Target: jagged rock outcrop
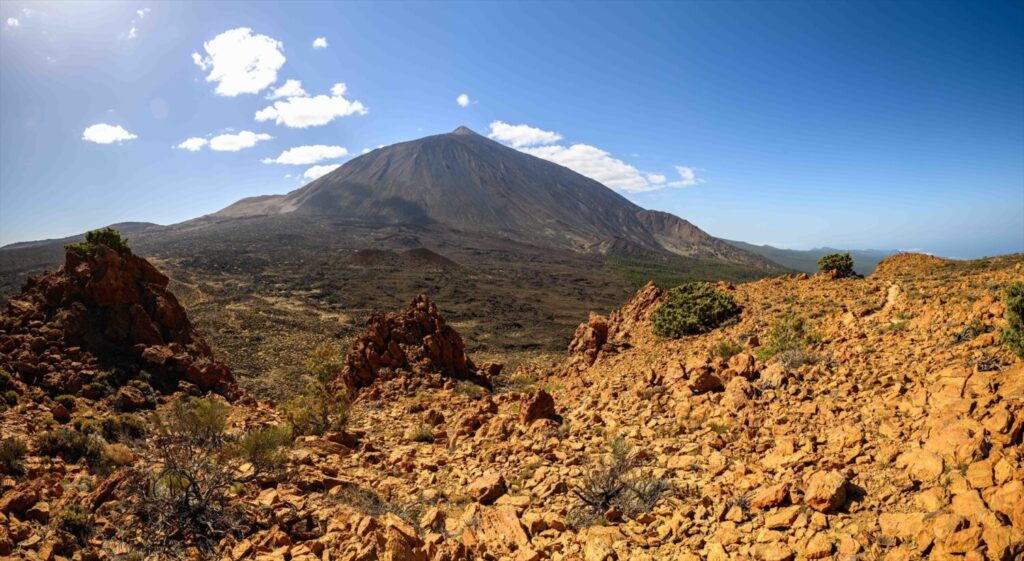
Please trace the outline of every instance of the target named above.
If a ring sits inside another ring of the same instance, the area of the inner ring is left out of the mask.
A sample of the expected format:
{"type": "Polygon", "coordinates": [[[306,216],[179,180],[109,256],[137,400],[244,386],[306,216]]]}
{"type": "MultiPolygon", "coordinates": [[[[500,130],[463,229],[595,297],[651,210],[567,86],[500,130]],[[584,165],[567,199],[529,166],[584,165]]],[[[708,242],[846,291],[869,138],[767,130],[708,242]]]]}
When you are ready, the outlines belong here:
{"type": "Polygon", "coordinates": [[[465,345],[460,335],[448,325],[439,312],[437,306],[424,295],[418,295],[406,309],[400,312],[386,315],[374,314],[367,321],[366,332],[354,341],[346,357],[341,382],[350,392],[354,392],[373,383],[382,369],[402,370],[417,374],[438,374],[450,378],[470,380],[486,385],[486,376],[480,372],[465,352],[465,345]]]}
{"type": "Polygon", "coordinates": [[[593,364],[601,352],[613,352],[618,348],[627,344],[635,328],[647,322],[654,311],[664,300],[665,292],[650,280],[623,307],[610,313],[607,318],[592,313],[588,321],[577,328],[568,348],[570,359],[573,363],[585,366],[593,364]]]}
{"type": "Polygon", "coordinates": [[[88,254],[69,251],[62,269],[29,279],[20,295],[10,300],[0,317],[0,368],[18,373],[26,382],[64,393],[76,393],[84,389],[95,392],[100,382],[113,383],[122,382],[144,370],[152,375],[150,383],[165,391],[174,390],[182,380],[206,390],[234,397],[238,392],[232,374],[225,365],[215,359],[209,346],[194,329],[184,309],[167,287],[169,279],[146,260],[125,249],[122,253],[97,244],[88,254]],[[117,372],[117,376],[100,379],[101,370],[117,372]]]}

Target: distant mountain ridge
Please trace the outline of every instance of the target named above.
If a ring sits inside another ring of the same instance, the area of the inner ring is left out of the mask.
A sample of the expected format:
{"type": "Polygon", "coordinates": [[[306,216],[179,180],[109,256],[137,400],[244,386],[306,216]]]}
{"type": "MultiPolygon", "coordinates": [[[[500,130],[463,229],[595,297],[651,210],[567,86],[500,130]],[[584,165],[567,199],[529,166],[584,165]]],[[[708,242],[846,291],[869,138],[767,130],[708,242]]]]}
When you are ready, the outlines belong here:
{"type": "Polygon", "coordinates": [[[848,252],[854,260],[854,271],[860,274],[869,276],[883,259],[900,252],[895,250],[849,250],[824,247],[807,250],[795,250],[779,248],[768,245],[756,245],[745,242],[722,239],[723,242],[743,250],[760,255],[782,266],[799,271],[809,273],[818,273],[817,261],[823,256],[830,253],[843,253],[848,252]]]}

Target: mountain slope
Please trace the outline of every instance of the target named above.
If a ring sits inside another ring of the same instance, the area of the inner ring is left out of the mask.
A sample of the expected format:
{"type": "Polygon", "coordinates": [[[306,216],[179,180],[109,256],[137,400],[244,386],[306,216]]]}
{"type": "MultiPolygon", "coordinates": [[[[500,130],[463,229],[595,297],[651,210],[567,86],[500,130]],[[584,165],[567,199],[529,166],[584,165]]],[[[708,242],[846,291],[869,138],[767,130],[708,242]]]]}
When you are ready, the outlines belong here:
{"type": "Polygon", "coordinates": [[[769,260],[721,242],[685,221],[667,213],[645,210],[603,185],[563,166],[520,152],[461,127],[451,133],[427,137],[378,149],[348,162],[336,170],[287,195],[245,199],[213,215],[213,218],[235,218],[287,213],[302,213],[384,224],[441,225],[469,232],[485,232],[524,242],[579,251],[606,253],[612,248],[634,251],[641,249],[662,251],[688,257],[721,259],[769,270],[777,268],[769,260]]]}

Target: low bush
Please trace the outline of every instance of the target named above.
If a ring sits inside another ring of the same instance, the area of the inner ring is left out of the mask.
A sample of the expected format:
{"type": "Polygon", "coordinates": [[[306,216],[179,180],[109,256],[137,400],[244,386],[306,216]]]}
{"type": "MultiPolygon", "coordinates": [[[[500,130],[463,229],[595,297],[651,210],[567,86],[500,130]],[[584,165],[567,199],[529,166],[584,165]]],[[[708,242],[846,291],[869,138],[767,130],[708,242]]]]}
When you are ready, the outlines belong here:
{"type": "Polygon", "coordinates": [[[27,452],[27,446],[22,442],[12,437],[8,437],[0,441],[0,469],[4,475],[21,475],[24,469],[22,461],[27,452]]]}
{"type": "Polygon", "coordinates": [[[15,385],[15,381],[13,376],[5,370],[0,370],[0,392],[5,392],[14,389],[15,385]]]}
{"type": "Polygon", "coordinates": [[[67,428],[61,428],[40,434],[37,445],[40,455],[48,457],[60,457],[69,463],[75,463],[84,458],[91,465],[95,465],[102,457],[102,440],[98,437],[67,428]]]}
{"type": "Polygon", "coordinates": [[[75,408],[76,401],[74,396],[66,394],[62,394],[54,398],[55,401],[70,411],[75,408]]]}
{"type": "Polygon", "coordinates": [[[80,544],[84,544],[92,532],[93,528],[89,511],[77,503],[72,503],[61,510],[58,515],[57,526],[62,530],[74,536],[80,544]]]}
{"type": "Polygon", "coordinates": [[[331,430],[341,430],[347,424],[350,407],[349,399],[344,390],[337,390],[335,385],[344,367],[339,348],[332,345],[320,345],[306,361],[306,374],[309,379],[304,394],[286,403],[283,409],[294,434],[299,435],[319,435],[331,430]]]}
{"type": "Polygon", "coordinates": [[[119,253],[123,253],[128,250],[127,239],[122,236],[119,231],[113,228],[108,227],[92,231],[85,233],[85,241],[69,244],[65,246],[65,251],[77,253],[83,255],[87,255],[93,252],[98,245],[103,245],[119,253]]]}
{"type": "Polygon", "coordinates": [[[183,398],[173,402],[166,412],[154,416],[154,449],[158,462],[156,471],[141,471],[135,484],[140,490],[139,500],[135,504],[134,519],[138,520],[147,543],[155,550],[167,553],[184,541],[207,552],[224,537],[238,530],[239,513],[227,498],[229,490],[235,482],[234,468],[224,452],[228,441],[225,431],[228,407],[212,399],[183,398]]]}
{"type": "Polygon", "coordinates": [[[120,414],[105,418],[102,422],[102,434],[107,441],[116,442],[134,441],[143,438],[146,434],[146,426],[144,421],[138,416],[131,414],[120,414]]]}
{"type": "Polygon", "coordinates": [[[854,261],[848,252],[846,253],[833,253],[822,256],[818,261],[817,265],[820,272],[825,273],[833,272],[836,277],[850,277],[855,275],[853,268],[854,261]]]}
{"type": "Polygon", "coordinates": [[[814,362],[814,356],[807,348],[807,344],[812,337],[807,330],[805,320],[791,311],[776,317],[767,335],[765,343],[755,351],[755,355],[763,361],[776,356],[788,368],[794,368],[800,365],[814,362]]]}
{"type": "Polygon", "coordinates": [[[727,361],[734,356],[742,352],[743,348],[741,345],[732,340],[722,340],[717,343],[713,349],[712,355],[727,361]]]}
{"type": "Polygon", "coordinates": [[[614,508],[624,517],[633,517],[651,510],[662,496],[672,488],[667,481],[649,476],[641,471],[642,462],[640,458],[622,438],[616,438],[609,445],[609,453],[598,462],[586,462],[580,479],[572,488],[572,492],[580,502],[569,515],[571,523],[578,528],[600,522],[608,511],[614,508]]]}
{"type": "Polygon", "coordinates": [[[668,291],[667,300],[655,310],[651,317],[654,334],[661,337],[675,338],[709,332],[740,313],[740,308],[731,295],[716,289],[710,283],[697,282],[680,285],[668,291]]]}
{"type": "Polygon", "coordinates": [[[291,428],[287,426],[272,426],[263,428],[254,429],[240,438],[236,446],[238,455],[252,465],[255,474],[271,473],[280,470],[287,461],[287,453],[293,438],[291,428]]]}
{"type": "Polygon", "coordinates": [[[1001,332],[1001,340],[1011,351],[1019,357],[1024,358],[1024,282],[1016,282],[1009,285],[1005,288],[1003,300],[1005,308],[1006,325],[1001,332]]]}
{"type": "Polygon", "coordinates": [[[135,455],[129,447],[120,443],[106,444],[102,448],[103,457],[102,462],[111,468],[115,468],[130,465],[135,462],[135,455]]]}
{"type": "Polygon", "coordinates": [[[420,426],[411,428],[406,435],[407,439],[414,442],[425,443],[434,443],[433,428],[427,425],[422,425],[420,426]]]}

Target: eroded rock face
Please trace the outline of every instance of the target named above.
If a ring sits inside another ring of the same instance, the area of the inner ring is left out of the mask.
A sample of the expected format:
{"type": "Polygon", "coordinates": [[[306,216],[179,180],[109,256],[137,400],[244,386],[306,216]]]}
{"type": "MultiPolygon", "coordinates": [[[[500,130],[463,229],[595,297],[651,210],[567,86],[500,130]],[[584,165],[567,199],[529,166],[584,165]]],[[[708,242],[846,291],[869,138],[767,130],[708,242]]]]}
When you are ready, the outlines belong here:
{"type": "Polygon", "coordinates": [[[146,260],[127,251],[121,253],[100,245],[87,255],[68,251],[64,266],[57,271],[30,278],[20,295],[10,300],[0,319],[0,365],[21,375],[25,381],[75,394],[91,382],[96,370],[115,368],[131,374],[144,369],[152,374],[154,385],[170,390],[184,380],[206,390],[232,396],[238,393],[230,371],[213,357],[210,347],[194,329],[184,309],[167,287],[169,279],[146,260]]]}
{"type": "Polygon", "coordinates": [[[355,340],[347,355],[341,382],[350,392],[354,392],[373,383],[382,369],[404,370],[416,374],[438,374],[450,378],[470,380],[486,384],[486,376],[478,370],[465,351],[465,345],[460,335],[446,323],[435,305],[425,295],[420,295],[402,312],[384,315],[374,314],[368,319],[366,332],[355,340]]]}
{"type": "Polygon", "coordinates": [[[635,329],[639,326],[646,325],[651,315],[664,300],[665,292],[651,281],[638,291],[630,301],[621,308],[610,313],[607,318],[592,313],[589,320],[578,327],[568,348],[570,359],[573,363],[583,366],[590,366],[596,361],[600,353],[613,353],[618,349],[627,345],[635,329]]]}

